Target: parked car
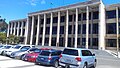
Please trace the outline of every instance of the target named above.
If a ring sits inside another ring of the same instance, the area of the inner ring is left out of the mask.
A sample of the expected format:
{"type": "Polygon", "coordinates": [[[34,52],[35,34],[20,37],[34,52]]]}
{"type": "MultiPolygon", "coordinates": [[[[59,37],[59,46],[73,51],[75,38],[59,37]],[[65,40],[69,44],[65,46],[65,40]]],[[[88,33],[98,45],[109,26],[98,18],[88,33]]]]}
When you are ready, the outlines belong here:
{"type": "Polygon", "coordinates": [[[61,57],[59,57],[62,51],[60,50],[45,50],[41,52],[37,58],[35,63],[38,64],[51,65],[55,66],[57,68],[59,65],[59,58],[61,57]]]}
{"type": "Polygon", "coordinates": [[[18,51],[12,52],[10,56],[12,58],[18,58],[19,60],[18,56],[19,57],[20,54],[21,56],[21,52],[25,52],[31,48],[32,47],[29,47],[27,46],[22,48],[18,51]]]}
{"type": "Polygon", "coordinates": [[[5,54],[10,57],[11,53],[17,51],[18,51],[23,48],[26,47],[35,47],[31,45],[22,45],[18,44],[20,45],[15,45],[15,47],[5,51],[5,54]]]}
{"type": "Polygon", "coordinates": [[[96,63],[97,61],[94,53],[93,55],[89,49],[72,48],[65,48],[60,56],[59,65],[66,68],[85,68],[94,67],[95,68],[96,67],[96,63]]]}
{"type": "Polygon", "coordinates": [[[14,52],[11,54],[14,58],[19,59],[20,59],[24,58],[25,54],[31,53],[38,49],[39,48],[30,48],[27,47],[23,48],[19,51],[14,52]]]}
{"type": "Polygon", "coordinates": [[[3,55],[4,51],[9,49],[13,47],[12,45],[8,45],[4,46],[1,50],[0,48],[0,54],[3,55]]]}
{"type": "Polygon", "coordinates": [[[31,62],[35,62],[36,60],[36,59],[41,52],[41,51],[46,50],[50,50],[52,48],[41,48],[36,50],[32,53],[26,54],[24,58],[23,59],[23,60],[31,62]]]}

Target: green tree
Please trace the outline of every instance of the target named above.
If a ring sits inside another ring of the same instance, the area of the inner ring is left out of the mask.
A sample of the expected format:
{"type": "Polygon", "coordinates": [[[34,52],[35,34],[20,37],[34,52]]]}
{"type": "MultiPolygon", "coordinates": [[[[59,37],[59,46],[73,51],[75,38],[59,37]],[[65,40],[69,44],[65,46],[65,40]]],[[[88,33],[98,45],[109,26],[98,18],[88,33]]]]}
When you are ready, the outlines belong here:
{"type": "Polygon", "coordinates": [[[9,39],[9,44],[18,44],[20,40],[20,37],[18,37],[14,35],[9,35],[8,41],[9,39]]]}
{"type": "Polygon", "coordinates": [[[0,43],[6,43],[6,33],[0,33],[0,43]]]}

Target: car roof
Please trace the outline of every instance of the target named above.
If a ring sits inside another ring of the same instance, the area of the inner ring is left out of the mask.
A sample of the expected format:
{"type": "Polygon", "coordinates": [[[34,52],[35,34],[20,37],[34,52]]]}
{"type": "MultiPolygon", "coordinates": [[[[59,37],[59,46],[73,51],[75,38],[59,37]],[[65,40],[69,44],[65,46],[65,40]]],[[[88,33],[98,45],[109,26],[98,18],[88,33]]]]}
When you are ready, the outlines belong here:
{"type": "Polygon", "coordinates": [[[68,48],[70,47],[64,49],[70,49],[81,50],[88,50],[90,49],[82,48],[68,48]]]}
{"type": "Polygon", "coordinates": [[[60,50],[50,49],[52,50],[45,50],[43,51],[52,52],[63,52],[60,50]]]}

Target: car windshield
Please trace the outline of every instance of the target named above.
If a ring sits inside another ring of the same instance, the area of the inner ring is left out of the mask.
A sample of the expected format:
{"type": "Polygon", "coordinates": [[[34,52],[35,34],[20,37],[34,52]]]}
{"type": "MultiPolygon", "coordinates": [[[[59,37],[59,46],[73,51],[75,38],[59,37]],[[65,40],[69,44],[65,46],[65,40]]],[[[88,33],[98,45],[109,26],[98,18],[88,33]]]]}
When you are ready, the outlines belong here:
{"type": "Polygon", "coordinates": [[[32,48],[28,51],[33,51],[37,50],[37,48],[32,48]]]}
{"type": "Polygon", "coordinates": [[[14,49],[18,49],[22,46],[15,46],[14,49]]]}
{"type": "Polygon", "coordinates": [[[11,48],[11,46],[6,46],[5,49],[7,49],[11,48]]]}
{"type": "Polygon", "coordinates": [[[22,51],[26,51],[31,47],[25,47],[20,50],[22,51]]]}
{"type": "Polygon", "coordinates": [[[39,49],[37,49],[33,52],[40,53],[42,51],[39,49]]]}
{"type": "Polygon", "coordinates": [[[40,55],[45,56],[49,56],[50,54],[50,52],[44,51],[43,50],[40,54],[40,55]]]}
{"type": "Polygon", "coordinates": [[[0,46],[1,49],[3,46],[0,46]]]}
{"type": "Polygon", "coordinates": [[[78,50],[70,49],[64,49],[63,54],[71,55],[75,56],[78,56],[78,50]]]}

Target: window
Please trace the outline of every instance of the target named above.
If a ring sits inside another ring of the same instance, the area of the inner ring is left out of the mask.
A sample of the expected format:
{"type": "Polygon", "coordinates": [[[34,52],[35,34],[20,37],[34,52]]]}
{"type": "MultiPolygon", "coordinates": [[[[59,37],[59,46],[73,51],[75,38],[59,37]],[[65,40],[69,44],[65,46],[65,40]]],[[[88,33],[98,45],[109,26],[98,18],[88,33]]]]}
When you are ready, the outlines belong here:
{"type": "Polygon", "coordinates": [[[39,38],[39,42],[41,45],[42,41],[42,37],[39,38]]]}
{"type": "Polygon", "coordinates": [[[86,50],[82,50],[82,56],[92,56],[92,53],[90,51],[86,50]]]}
{"type": "Polygon", "coordinates": [[[59,46],[62,46],[63,48],[64,44],[64,39],[65,38],[61,37],[59,39],[59,46]]]}
{"type": "Polygon", "coordinates": [[[68,28],[68,34],[72,34],[72,25],[69,25],[68,28]]]}
{"type": "Polygon", "coordinates": [[[78,14],[78,21],[81,21],[81,14],[78,14]]]}
{"type": "Polygon", "coordinates": [[[53,37],[52,39],[51,46],[56,46],[56,37],[53,37]]]}
{"type": "Polygon", "coordinates": [[[80,45],[80,38],[77,38],[77,45],[80,45]]]}
{"type": "Polygon", "coordinates": [[[106,11],[106,17],[107,19],[116,18],[116,10],[112,10],[110,11],[106,11]]]}
{"type": "Polygon", "coordinates": [[[43,32],[43,27],[41,27],[40,30],[40,34],[44,33],[43,32]]]}
{"type": "Polygon", "coordinates": [[[65,22],[65,16],[61,16],[60,20],[61,24],[63,22],[65,22]]]}
{"type": "Polygon", "coordinates": [[[107,39],[106,42],[106,46],[109,47],[116,47],[116,39],[107,39]]]}
{"type": "Polygon", "coordinates": [[[78,50],[70,49],[64,49],[63,54],[71,55],[75,56],[78,56],[78,50]]]}
{"type": "Polygon", "coordinates": [[[48,45],[49,41],[49,38],[45,38],[45,45],[49,46],[48,45]]]}
{"type": "Polygon", "coordinates": [[[82,46],[85,46],[86,44],[86,38],[82,38],[82,46]]]}
{"type": "Polygon", "coordinates": [[[72,22],[72,15],[69,15],[69,22],[72,22]]]}
{"type": "Polygon", "coordinates": [[[78,34],[81,34],[81,25],[78,25],[78,34]]]}
{"type": "Polygon", "coordinates": [[[23,24],[24,28],[26,26],[26,22],[24,20],[23,24]]]}
{"type": "Polygon", "coordinates": [[[98,34],[98,22],[97,24],[93,24],[92,31],[93,34],[98,34]]]}
{"type": "Polygon", "coordinates": [[[98,19],[99,17],[99,12],[97,11],[95,12],[93,12],[93,19],[98,19]]]}
{"type": "Polygon", "coordinates": [[[46,51],[42,51],[40,54],[40,55],[45,56],[49,56],[50,54],[50,52],[46,51]]]}
{"type": "Polygon", "coordinates": [[[21,27],[22,23],[20,21],[19,23],[19,27],[21,27]]]}
{"type": "Polygon", "coordinates": [[[46,33],[44,34],[49,34],[50,30],[50,27],[46,27],[46,33]]]}
{"type": "Polygon", "coordinates": [[[118,11],[119,19],[120,17],[120,8],[118,11]]]}
{"type": "Polygon", "coordinates": [[[41,19],[41,24],[45,23],[44,22],[44,19],[41,19]]]}
{"type": "Polygon", "coordinates": [[[25,35],[25,29],[23,29],[23,34],[21,35],[25,35]]]}
{"type": "Polygon", "coordinates": [[[86,24],[81,25],[83,26],[82,29],[82,34],[86,34],[86,24]]]}
{"type": "Polygon", "coordinates": [[[64,34],[64,26],[60,26],[60,34],[64,34]]]}
{"type": "Polygon", "coordinates": [[[57,26],[53,26],[52,29],[52,34],[57,34],[57,26]]]}
{"type": "Polygon", "coordinates": [[[52,51],[51,56],[58,56],[62,53],[60,51],[58,52],[53,52],[52,51]]]}
{"type": "Polygon", "coordinates": [[[92,38],[92,46],[98,46],[98,38],[92,38]]]}
{"type": "Polygon", "coordinates": [[[58,17],[53,17],[53,23],[57,23],[58,21],[58,17]]]}
{"type": "Polygon", "coordinates": [[[86,13],[83,13],[83,20],[86,20],[86,13]]]}
{"type": "Polygon", "coordinates": [[[68,38],[68,42],[66,43],[68,43],[68,47],[71,47],[71,38],[68,38]]]}
{"type": "Polygon", "coordinates": [[[50,24],[50,20],[52,19],[48,18],[47,19],[46,24],[50,24]]]}
{"type": "Polygon", "coordinates": [[[116,34],[116,23],[107,23],[106,26],[106,33],[109,34],[116,34]]]}

